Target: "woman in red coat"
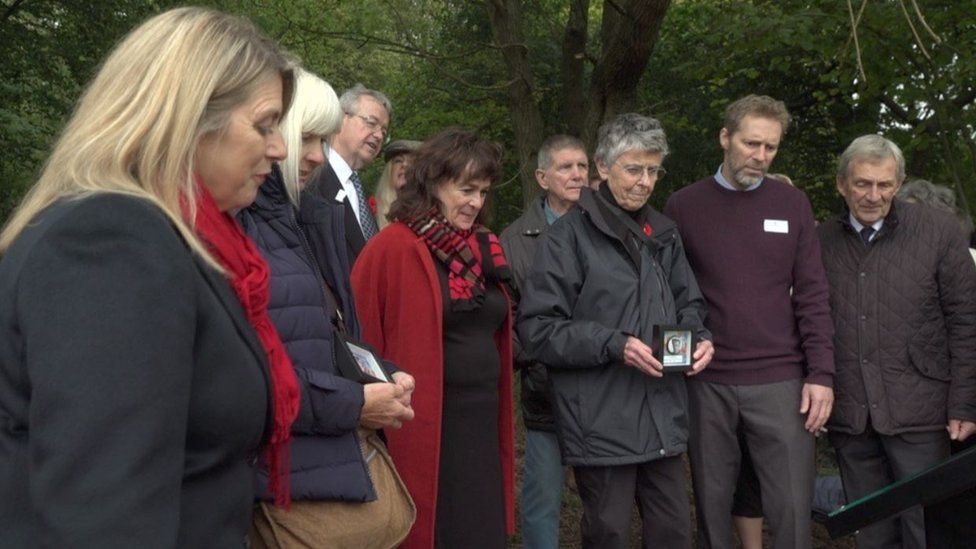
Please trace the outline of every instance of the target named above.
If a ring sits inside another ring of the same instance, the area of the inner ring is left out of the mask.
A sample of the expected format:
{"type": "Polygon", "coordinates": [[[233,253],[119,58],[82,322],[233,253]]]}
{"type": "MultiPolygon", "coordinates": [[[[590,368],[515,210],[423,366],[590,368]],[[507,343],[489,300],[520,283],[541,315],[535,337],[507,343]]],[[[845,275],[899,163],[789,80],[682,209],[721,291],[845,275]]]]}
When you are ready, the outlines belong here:
{"type": "Polygon", "coordinates": [[[501,148],[466,131],[448,128],[419,147],[406,183],[388,216],[395,222],[368,242],[353,268],[352,283],[364,339],[417,380],[412,402],[416,419],[399,430],[388,433],[389,449],[419,511],[414,528],[402,546],[407,548],[462,547],[505,548],[506,534],[514,531],[514,462],[512,404],[511,311],[506,285],[509,272],[496,237],[482,223],[487,192],[500,173],[501,148]]]}

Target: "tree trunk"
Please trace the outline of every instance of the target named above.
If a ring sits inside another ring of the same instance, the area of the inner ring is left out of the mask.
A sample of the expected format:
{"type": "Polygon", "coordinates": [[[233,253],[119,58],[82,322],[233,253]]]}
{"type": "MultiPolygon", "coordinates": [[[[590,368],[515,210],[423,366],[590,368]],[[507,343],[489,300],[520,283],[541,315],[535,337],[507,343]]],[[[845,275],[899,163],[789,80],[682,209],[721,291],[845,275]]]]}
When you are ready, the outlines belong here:
{"type": "MultiPolygon", "coordinates": [[[[601,33],[603,44],[602,54],[594,68],[589,86],[584,85],[589,0],[571,0],[569,18],[564,35],[561,67],[562,103],[560,110],[563,120],[551,124],[549,129],[579,135],[592,150],[598,128],[606,119],[634,108],[636,104],[636,90],[658,39],[662,21],[672,0],[605,0],[601,33]]],[[[522,33],[521,0],[486,0],[495,44],[500,50],[511,80],[508,89],[508,103],[514,131],[522,185],[524,203],[528,204],[538,191],[534,176],[538,149],[546,131],[534,92],[534,79],[522,33]]]]}
{"type": "Polygon", "coordinates": [[[533,94],[534,90],[533,74],[528,59],[528,49],[523,40],[521,25],[521,2],[517,0],[488,0],[487,5],[489,12],[495,44],[499,47],[508,70],[511,80],[508,90],[509,106],[515,137],[523,194],[523,201],[526,206],[539,191],[534,176],[537,160],[537,151],[543,139],[543,126],[541,114],[533,94]]]}
{"type": "Polygon", "coordinates": [[[563,38],[561,67],[562,99],[561,107],[562,113],[560,131],[579,137],[582,133],[586,110],[584,71],[586,55],[589,0],[571,0],[569,17],[563,38]]]}
{"type": "Polygon", "coordinates": [[[596,142],[598,128],[606,120],[620,113],[629,111],[635,107],[637,86],[646,68],[650,55],[658,41],[661,25],[672,0],[605,0],[601,32],[603,46],[602,56],[594,68],[589,93],[589,107],[582,136],[584,141],[592,146],[596,142]]]}

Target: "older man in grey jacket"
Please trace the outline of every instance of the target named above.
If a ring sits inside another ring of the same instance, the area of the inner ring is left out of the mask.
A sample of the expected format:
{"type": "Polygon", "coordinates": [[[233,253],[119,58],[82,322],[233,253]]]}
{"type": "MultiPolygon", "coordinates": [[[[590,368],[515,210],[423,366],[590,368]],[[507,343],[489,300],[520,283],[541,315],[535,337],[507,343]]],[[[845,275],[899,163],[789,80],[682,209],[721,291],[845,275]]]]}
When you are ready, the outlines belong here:
{"type": "MultiPolygon", "coordinates": [[[[556,549],[559,545],[559,525],[562,489],[564,478],[555,431],[546,365],[516,357],[516,366],[521,370],[521,395],[522,415],[526,428],[526,443],[520,507],[522,540],[525,549],[556,549]]],[[[523,214],[502,232],[500,239],[513,273],[516,286],[522,290],[529,270],[536,258],[537,246],[551,225],[578,202],[581,189],[587,185],[588,162],[585,146],[577,137],[555,134],[544,141],[538,155],[538,168],[534,174],[544,193],[532,202],[523,214]]]]}

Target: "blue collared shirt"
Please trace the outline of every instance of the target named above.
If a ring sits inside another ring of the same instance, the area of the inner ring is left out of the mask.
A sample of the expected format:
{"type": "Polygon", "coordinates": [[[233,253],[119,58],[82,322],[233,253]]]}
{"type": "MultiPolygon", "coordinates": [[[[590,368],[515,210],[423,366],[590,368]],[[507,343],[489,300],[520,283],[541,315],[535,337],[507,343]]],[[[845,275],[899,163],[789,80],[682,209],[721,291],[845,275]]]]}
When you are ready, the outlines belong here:
{"type": "Polygon", "coordinates": [[[763,181],[761,180],[755,184],[744,189],[735,186],[726,179],[722,173],[722,165],[720,165],[714,177],[720,186],[733,191],[751,191],[759,188],[763,181]]]}
{"type": "Polygon", "coordinates": [[[551,225],[561,216],[549,207],[548,199],[543,200],[543,208],[547,224],[547,225],[551,225]]]}

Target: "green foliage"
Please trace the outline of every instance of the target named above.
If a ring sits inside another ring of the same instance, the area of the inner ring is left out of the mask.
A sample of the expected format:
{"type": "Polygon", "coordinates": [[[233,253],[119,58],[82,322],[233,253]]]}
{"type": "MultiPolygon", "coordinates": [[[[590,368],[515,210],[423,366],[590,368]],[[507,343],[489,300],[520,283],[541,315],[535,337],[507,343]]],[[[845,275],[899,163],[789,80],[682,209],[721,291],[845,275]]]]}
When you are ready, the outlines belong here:
{"type": "MultiPolygon", "coordinates": [[[[907,19],[898,2],[867,0],[854,45],[847,3],[833,0],[673,0],[656,47],[639,87],[637,109],[662,119],[672,147],[667,176],[651,199],[659,207],[673,190],[714,172],[722,158],[717,138],[723,108],[729,101],[748,93],[766,93],[786,101],[794,122],[772,169],[789,174],[808,194],[820,218],[840,208],[834,185],[834,158],[855,136],[880,130],[905,148],[910,173],[962,189],[969,202],[976,200],[976,90],[976,0],[918,0],[922,15],[939,39],[931,37],[909,1],[907,19]]],[[[385,91],[394,103],[393,137],[422,139],[451,124],[473,129],[506,146],[506,177],[494,192],[496,229],[521,213],[522,191],[514,148],[516,128],[508,109],[508,72],[494,43],[486,4],[461,0],[211,0],[211,6],[251,18],[301,60],[307,68],[328,80],[339,93],[356,82],[385,91]]],[[[19,3],[0,25],[0,135],[0,220],[31,182],[84,85],[115,40],[147,16],[170,6],[170,2],[115,0],[99,2],[37,0],[19,3]]],[[[603,2],[589,2],[585,81],[566,82],[561,72],[562,42],[569,13],[568,1],[536,0],[522,3],[522,33],[535,83],[534,93],[547,133],[566,131],[560,103],[566,87],[584,86],[601,51],[600,36],[603,2]]],[[[377,179],[381,167],[378,162],[365,174],[367,182],[377,179]]],[[[4,0],[1,17],[14,2],[4,0]]],[[[851,0],[856,12],[864,0],[851,0]]]]}
{"type": "Polygon", "coordinates": [[[147,16],[166,7],[168,3],[130,0],[108,0],[97,2],[39,0],[16,2],[4,0],[0,9],[0,72],[0,150],[5,151],[0,158],[0,220],[5,219],[26,189],[36,177],[55,137],[69,115],[84,86],[109,48],[128,30],[147,16]]]}

